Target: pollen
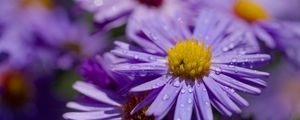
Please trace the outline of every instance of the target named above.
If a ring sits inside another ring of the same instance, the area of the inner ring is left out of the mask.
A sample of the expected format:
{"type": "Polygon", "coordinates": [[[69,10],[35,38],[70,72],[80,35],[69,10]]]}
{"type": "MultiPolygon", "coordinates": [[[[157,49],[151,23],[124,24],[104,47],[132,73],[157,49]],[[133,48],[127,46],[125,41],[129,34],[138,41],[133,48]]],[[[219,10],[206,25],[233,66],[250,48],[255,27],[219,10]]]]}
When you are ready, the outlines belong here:
{"type": "Polygon", "coordinates": [[[52,0],[21,0],[21,6],[25,7],[32,6],[39,6],[43,7],[47,9],[52,9],[54,6],[54,4],[52,0]]]}
{"type": "Polygon", "coordinates": [[[212,55],[210,51],[210,47],[205,48],[204,43],[203,41],[200,45],[197,40],[191,39],[192,40],[186,39],[186,41],[181,41],[177,43],[174,47],[169,49],[168,52],[168,61],[169,69],[171,73],[172,74],[186,80],[195,80],[204,76],[208,74],[209,72],[210,67],[211,63],[210,61],[212,57],[212,55]]]}
{"type": "Polygon", "coordinates": [[[234,11],[236,15],[245,20],[249,22],[254,22],[258,20],[265,20],[269,18],[270,17],[266,10],[263,7],[256,3],[250,0],[237,0],[234,6],[234,11]]]}

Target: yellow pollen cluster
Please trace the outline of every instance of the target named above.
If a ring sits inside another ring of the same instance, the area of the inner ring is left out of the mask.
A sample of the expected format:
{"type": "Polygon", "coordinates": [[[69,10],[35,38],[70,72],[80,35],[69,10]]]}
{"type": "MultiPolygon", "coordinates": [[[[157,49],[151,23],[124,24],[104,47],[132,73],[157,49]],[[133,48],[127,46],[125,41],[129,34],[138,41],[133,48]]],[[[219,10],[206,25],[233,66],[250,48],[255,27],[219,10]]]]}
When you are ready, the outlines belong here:
{"type": "Polygon", "coordinates": [[[187,80],[195,80],[202,77],[207,74],[209,73],[211,62],[210,62],[212,55],[210,51],[210,47],[206,48],[205,47],[203,41],[200,45],[197,40],[192,39],[192,40],[187,39],[186,41],[181,41],[177,43],[174,47],[168,50],[168,63],[170,72],[174,75],[187,80]]]}
{"type": "Polygon", "coordinates": [[[236,15],[245,20],[249,22],[254,22],[258,20],[264,20],[269,18],[270,17],[266,10],[263,7],[256,3],[251,1],[252,0],[237,0],[234,6],[234,11],[236,15]]]}
{"type": "Polygon", "coordinates": [[[47,9],[52,9],[54,6],[53,2],[51,1],[53,0],[21,0],[21,4],[23,7],[32,6],[41,6],[47,9]]]}

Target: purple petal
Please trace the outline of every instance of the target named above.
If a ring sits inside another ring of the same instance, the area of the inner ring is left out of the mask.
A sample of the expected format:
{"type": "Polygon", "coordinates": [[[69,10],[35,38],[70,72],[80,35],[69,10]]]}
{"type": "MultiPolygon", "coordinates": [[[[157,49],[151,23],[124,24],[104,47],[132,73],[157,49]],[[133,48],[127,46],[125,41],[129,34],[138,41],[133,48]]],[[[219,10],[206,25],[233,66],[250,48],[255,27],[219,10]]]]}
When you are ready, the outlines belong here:
{"type": "Polygon", "coordinates": [[[271,35],[266,31],[262,28],[260,26],[254,25],[253,28],[256,36],[261,40],[265,42],[267,46],[271,48],[275,48],[275,42],[271,35]]]}
{"type": "Polygon", "coordinates": [[[107,111],[117,109],[113,107],[103,107],[89,106],[80,104],[76,102],[68,102],[66,106],[69,108],[82,111],[107,111]]]}
{"type": "Polygon", "coordinates": [[[122,49],[113,49],[115,50],[110,51],[114,54],[118,56],[130,59],[146,62],[152,62],[161,61],[165,61],[165,58],[158,56],[149,54],[142,52],[128,50],[122,49]]]}
{"type": "Polygon", "coordinates": [[[121,105],[107,96],[107,94],[102,91],[97,89],[94,85],[80,81],[77,81],[73,86],[74,89],[85,95],[94,99],[110,105],[117,106],[119,106],[120,108],[121,105]]]}
{"type": "Polygon", "coordinates": [[[266,88],[267,84],[264,80],[254,78],[250,78],[240,77],[240,79],[239,77],[240,81],[245,83],[251,85],[264,88],[265,86],[266,88]]]}
{"type": "Polygon", "coordinates": [[[212,102],[211,102],[215,109],[216,107],[217,111],[218,111],[222,114],[227,116],[231,116],[232,114],[233,113],[229,110],[222,104],[215,99],[211,99],[212,102]]]}
{"type": "Polygon", "coordinates": [[[166,84],[165,86],[154,101],[150,106],[147,111],[146,114],[147,115],[161,116],[164,113],[175,103],[178,93],[182,86],[174,86],[171,82],[170,84],[166,84]],[[159,109],[156,108],[159,106],[159,109]]]}
{"type": "Polygon", "coordinates": [[[198,113],[200,113],[203,120],[213,120],[213,116],[211,107],[210,102],[210,100],[206,89],[203,83],[199,83],[199,84],[195,86],[195,92],[194,90],[196,100],[195,100],[197,103],[196,102],[198,113]]]}
{"type": "Polygon", "coordinates": [[[168,68],[165,64],[157,63],[144,63],[130,64],[124,63],[126,64],[119,64],[113,67],[112,70],[113,71],[123,73],[130,74],[134,74],[138,76],[144,76],[152,74],[166,74],[168,68]]]}
{"type": "Polygon", "coordinates": [[[217,64],[224,63],[228,63],[232,64],[239,63],[249,63],[262,62],[269,61],[271,58],[271,56],[266,54],[251,54],[249,55],[231,55],[215,57],[213,60],[213,63],[219,63],[217,64]]]}
{"type": "Polygon", "coordinates": [[[249,104],[246,100],[235,92],[236,91],[232,89],[227,87],[223,86],[223,90],[226,91],[230,98],[236,103],[242,107],[247,107],[249,104]]]}
{"type": "Polygon", "coordinates": [[[217,74],[222,73],[231,75],[236,76],[242,77],[257,78],[267,78],[269,75],[270,74],[266,72],[256,71],[258,70],[253,70],[245,68],[235,66],[231,66],[219,64],[213,64],[212,68],[211,69],[215,71],[217,74]]]}
{"type": "Polygon", "coordinates": [[[105,111],[93,111],[91,112],[70,112],[63,114],[63,117],[66,119],[81,120],[89,120],[104,119],[112,118],[117,117],[121,115],[121,113],[112,113],[114,114],[109,113],[105,113],[105,111]]]}
{"type": "Polygon", "coordinates": [[[194,102],[193,91],[194,88],[191,86],[184,84],[182,88],[182,90],[184,89],[188,92],[180,92],[180,94],[178,95],[175,111],[174,119],[179,120],[177,119],[184,120],[190,120],[192,115],[193,106],[194,102]]]}
{"type": "Polygon", "coordinates": [[[240,91],[252,94],[257,94],[261,93],[261,90],[260,89],[249,85],[236,80],[237,79],[234,79],[228,76],[222,74],[218,75],[217,75],[213,73],[212,72],[209,76],[211,77],[218,82],[222,84],[235,89],[240,91]]]}
{"type": "Polygon", "coordinates": [[[158,88],[156,89],[152,91],[151,90],[151,94],[150,92],[147,97],[137,105],[135,107],[130,113],[131,115],[135,113],[146,106],[148,104],[155,99],[161,90],[161,88],[158,88]]]}
{"type": "Polygon", "coordinates": [[[164,85],[172,78],[166,76],[162,76],[154,80],[152,80],[143,84],[137,86],[132,88],[130,91],[133,92],[137,92],[150,90],[155,89],[164,85]]]}
{"type": "Polygon", "coordinates": [[[220,86],[212,79],[208,77],[205,77],[204,80],[205,85],[207,86],[210,91],[215,97],[218,101],[222,103],[225,107],[231,111],[233,111],[237,113],[240,113],[241,111],[241,109],[228,97],[226,92],[222,90],[220,86]]]}

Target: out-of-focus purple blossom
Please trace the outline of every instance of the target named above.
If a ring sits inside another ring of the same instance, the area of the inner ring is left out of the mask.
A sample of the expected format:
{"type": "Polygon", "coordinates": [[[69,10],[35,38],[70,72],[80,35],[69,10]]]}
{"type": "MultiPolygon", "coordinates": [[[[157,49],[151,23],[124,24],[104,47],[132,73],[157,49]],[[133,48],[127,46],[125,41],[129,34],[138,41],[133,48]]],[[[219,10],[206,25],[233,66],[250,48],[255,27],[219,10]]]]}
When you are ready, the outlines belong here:
{"type": "Polygon", "coordinates": [[[139,19],[152,18],[158,16],[162,16],[167,18],[171,18],[175,16],[189,16],[187,20],[193,20],[193,15],[192,11],[197,11],[198,7],[199,7],[196,1],[192,0],[184,0],[186,1],[178,0],[76,0],[78,4],[88,11],[95,13],[95,17],[94,18],[100,28],[104,28],[108,29],[122,25],[128,22],[133,22],[128,19],[139,19]]]}
{"type": "Polygon", "coordinates": [[[245,109],[245,113],[244,116],[247,117],[251,116],[256,120],[264,120],[268,119],[273,120],[281,120],[294,119],[298,117],[300,108],[299,105],[299,71],[292,67],[293,66],[288,65],[286,61],[284,61],[277,66],[272,68],[270,71],[272,75],[267,81],[268,81],[268,87],[264,90],[263,94],[257,97],[246,96],[249,100],[249,102],[253,105],[248,108],[245,109]]]}
{"type": "Polygon", "coordinates": [[[82,59],[86,58],[91,57],[101,52],[101,50],[105,48],[106,43],[104,40],[105,36],[102,32],[94,33],[96,34],[91,34],[86,26],[86,24],[78,22],[72,22],[64,11],[59,10],[54,12],[58,14],[53,14],[44,22],[48,24],[43,23],[38,25],[37,29],[40,31],[46,31],[39,34],[42,38],[42,43],[51,49],[52,49],[58,52],[57,65],[58,67],[64,69],[68,69],[74,65],[74,63],[80,62],[82,59]]]}
{"type": "Polygon", "coordinates": [[[248,107],[248,102],[237,93],[242,92],[250,94],[258,94],[262,91],[259,88],[266,86],[266,82],[261,80],[269,76],[269,73],[258,71],[253,69],[266,63],[271,59],[270,55],[262,54],[246,39],[249,39],[249,34],[241,29],[244,25],[223,13],[212,10],[203,10],[199,16],[192,31],[184,20],[177,21],[176,19],[172,22],[167,22],[162,19],[158,18],[142,21],[136,20],[135,23],[134,35],[130,36],[140,47],[120,42],[116,42],[116,47],[111,53],[122,58],[128,59],[127,61],[117,64],[111,69],[117,73],[127,75],[134,77],[144,77],[159,76],[154,79],[149,81],[142,79],[133,81],[132,84],[143,83],[130,89],[131,92],[139,92],[151,90],[154,93],[149,95],[132,110],[132,114],[151,103],[146,112],[146,115],[153,116],[157,119],[163,119],[169,112],[173,106],[175,106],[174,119],[191,119],[194,110],[198,119],[213,120],[212,105],[221,113],[226,116],[230,116],[235,113],[241,113],[241,107],[248,107]]]}
{"type": "Polygon", "coordinates": [[[268,47],[272,49],[277,49],[283,52],[287,57],[293,63],[299,67],[300,65],[300,56],[299,58],[300,50],[298,47],[294,47],[300,45],[300,34],[299,30],[300,24],[294,21],[289,21],[296,18],[292,18],[289,16],[296,16],[297,12],[285,12],[288,11],[296,11],[297,7],[292,7],[298,5],[299,1],[292,0],[276,1],[276,2],[269,0],[199,0],[200,3],[205,4],[205,6],[213,9],[217,9],[226,13],[228,13],[240,20],[244,22],[247,27],[244,28],[251,32],[255,36],[256,40],[262,41],[268,47]]]}

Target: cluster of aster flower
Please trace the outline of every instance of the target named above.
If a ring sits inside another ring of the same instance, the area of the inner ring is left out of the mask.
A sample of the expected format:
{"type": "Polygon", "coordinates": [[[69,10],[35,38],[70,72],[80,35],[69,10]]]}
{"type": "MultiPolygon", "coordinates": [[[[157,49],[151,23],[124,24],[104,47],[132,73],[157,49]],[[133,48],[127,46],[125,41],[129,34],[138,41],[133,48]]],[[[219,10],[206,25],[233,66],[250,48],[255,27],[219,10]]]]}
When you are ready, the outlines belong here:
{"type": "Polygon", "coordinates": [[[68,103],[66,107],[77,110],[63,114],[64,119],[107,119],[142,120],[163,119],[186,120],[194,119],[203,120],[213,120],[213,113],[214,109],[224,116],[231,116],[242,112],[242,108],[246,107],[250,104],[238,93],[246,93],[256,95],[261,94],[261,89],[267,86],[264,80],[269,77],[269,73],[256,70],[271,61],[271,56],[264,53],[273,50],[279,51],[296,66],[300,65],[299,53],[300,33],[300,23],[278,18],[278,14],[273,13],[271,7],[258,0],[131,0],[76,0],[77,4],[85,10],[94,13],[95,25],[101,29],[109,30],[126,24],[125,41],[114,41],[116,47],[102,55],[98,55],[81,66],[81,73],[84,77],[84,81],[77,81],[72,87],[83,95],[77,101],[68,103]]]}
{"type": "MultiPolygon", "coordinates": [[[[267,87],[266,79],[273,78],[275,82],[267,86],[278,86],[276,80],[277,75],[270,74],[265,68],[272,59],[282,55],[291,65],[300,68],[300,24],[297,20],[300,16],[291,6],[299,7],[300,3],[295,0],[290,0],[288,5],[286,1],[258,0],[72,0],[70,9],[63,8],[62,1],[56,0],[0,0],[0,119],[8,120],[23,119],[56,119],[58,118],[31,117],[41,113],[37,107],[40,99],[47,101],[48,93],[38,88],[48,89],[48,85],[42,84],[54,80],[58,70],[64,71],[77,69],[82,78],[73,84],[73,88],[80,93],[74,100],[68,102],[65,106],[71,110],[62,114],[63,119],[80,120],[161,120],[165,119],[184,120],[213,120],[216,114],[228,119],[236,116],[240,118],[244,108],[250,107],[247,94],[255,96],[262,93],[262,89],[267,87]],[[82,14],[93,17],[93,20],[82,20],[82,14]],[[117,35],[110,35],[116,30],[120,30],[125,34],[117,35]],[[26,117],[18,116],[20,110],[26,117]]],[[[278,120],[287,119],[287,117],[272,115],[260,112],[255,118],[278,120]]],[[[297,91],[297,81],[289,82],[283,85],[290,88],[290,93],[297,91]]],[[[246,115],[252,109],[264,109],[252,107],[246,111],[246,115]]],[[[294,100],[290,95],[282,94],[287,98],[294,100]]],[[[271,100],[270,104],[276,103],[271,97],[266,100],[271,100]]],[[[271,73],[276,73],[281,70],[275,69],[271,73]]],[[[282,114],[289,114],[289,112],[282,112],[282,114]]],[[[50,106],[55,104],[46,104],[50,106]]]]}

